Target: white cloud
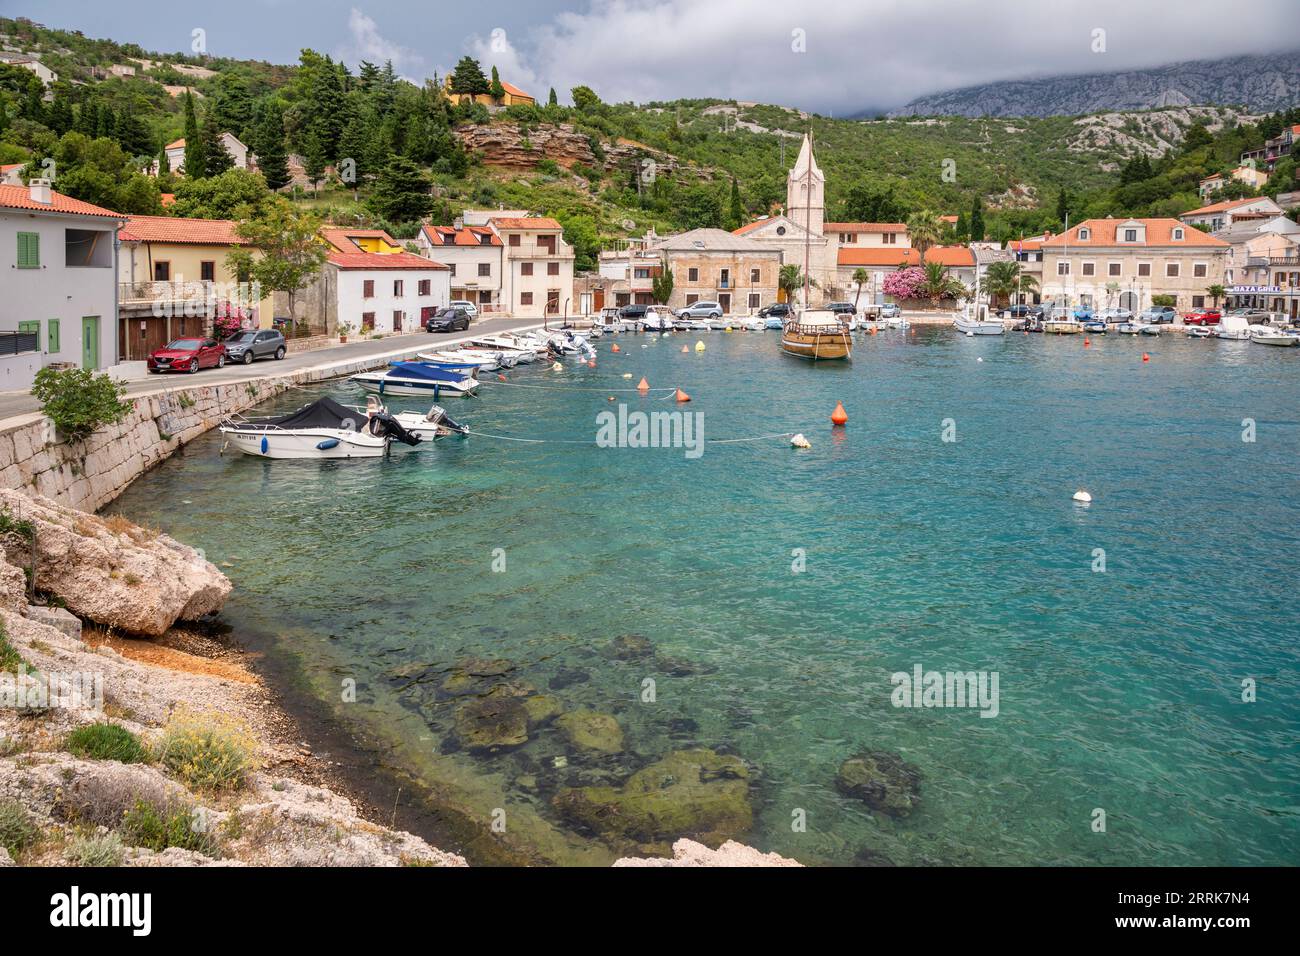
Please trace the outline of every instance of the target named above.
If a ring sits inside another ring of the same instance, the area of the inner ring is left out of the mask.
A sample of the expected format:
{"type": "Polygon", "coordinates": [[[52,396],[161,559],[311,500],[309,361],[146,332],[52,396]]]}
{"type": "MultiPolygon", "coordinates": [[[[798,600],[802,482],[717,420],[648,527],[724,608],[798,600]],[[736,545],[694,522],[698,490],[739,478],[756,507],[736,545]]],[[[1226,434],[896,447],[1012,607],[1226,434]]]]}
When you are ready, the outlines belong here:
{"type": "MultiPolygon", "coordinates": [[[[1131,0],[1089,0],[1085,3],[970,2],[966,0],[815,0],[796,5],[783,0],[595,0],[585,10],[557,12],[550,23],[510,35],[503,48],[493,49],[490,38],[471,37],[465,47],[485,63],[496,62],[502,75],[541,98],[552,85],[564,100],[573,85],[588,84],[609,101],[712,97],[753,100],[839,113],[900,104],[921,94],[989,81],[1037,75],[1135,69],[1176,61],[1260,51],[1258,33],[1223,28],[1221,0],[1178,0],[1177,5],[1135,3],[1131,0]],[[1106,30],[1106,53],[1093,52],[1093,30],[1106,30]],[[806,53],[792,50],[794,30],[806,36],[806,53]]],[[[1253,22],[1289,23],[1289,0],[1258,0],[1252,11],[1253,22]]],[[[1280,47],[1298,42],[1295,32],[1273,31],[1270,38],[1280,47]]]]}
{"type": "Polygon", "coordinates": [[[354,6],[350,11],[348,19],[349,40],[339,53],[339,58],[353,67],[364,60],[381,66],[391,60],[395,71],[418,83],[423,81],[424,59],[416,52],[386,39],[381,33],[375,20],[354,6]]]}

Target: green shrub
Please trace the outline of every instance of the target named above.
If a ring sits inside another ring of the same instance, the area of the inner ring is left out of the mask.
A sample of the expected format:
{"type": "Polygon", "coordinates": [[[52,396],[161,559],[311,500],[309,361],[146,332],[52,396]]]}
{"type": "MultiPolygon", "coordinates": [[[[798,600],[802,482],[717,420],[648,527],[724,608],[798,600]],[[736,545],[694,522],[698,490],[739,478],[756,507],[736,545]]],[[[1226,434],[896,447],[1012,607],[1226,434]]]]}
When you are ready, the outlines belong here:
{"type": "Polygon", "coordinates": [[[196,828],[194,811],[190,808],[182,805],[160,808],[138,799],[134,806],[124,814],[120,829],[123,839],[130,845],[143,847],[158,852],[173,847],[196,851],[210,856],[216,855],[217,846],[214,838],[208,833],[196,828]]]}
{"type": "Polygon", "coordinates": [[[244,727],[220,715],[199,715],[183,710],[178,712],[167,722],[158,750],[159,760],[192,788],[203,791],[236,790],[245,784],[248,772],[255,767],[256,742],[244,727]]]}
{"type": "Polygon", "coordinates": [[[24,672],[26,667],[24,660],[8,639],[3,623],[0,621],[0,672],[14,674],[24,672]]]}
{"type": "Polygon", "coordinates": [[[0,847],[7,849],[13,857],[23,850],[35,844],[39,837],[39,831],[24,806],[12,799],[0,800],[0,847]]]}
{"type": "Polygon", "coordinates": [[[124,863],[125,849],[122,839],[117,833],[110,832],[105,834],[96,834],[73,837],[64,851],[65,859],[72,865],[84,867],[118,867],[124,863]]]}
{"type": "Polygon", "coordinates": [[[46,366],[37,372],[31,392],[42,404],[42,412],[51,419],[68,442],[82,441],[100,427],[122,421],[132,408],[132,404],[122,400],[126,385],[115,381],[106,374],[99,374],[87,369],[56,370],[46,366]]]}
{"type": "Polygon", "coordinates": [[[125,763],[145,762],[148,758],[148,751],[135,734],[123,727],[104,721],[75,728],[68,736],[65,745],[67,750],[78,757],[103,760],[113,760],[125,763]]]}

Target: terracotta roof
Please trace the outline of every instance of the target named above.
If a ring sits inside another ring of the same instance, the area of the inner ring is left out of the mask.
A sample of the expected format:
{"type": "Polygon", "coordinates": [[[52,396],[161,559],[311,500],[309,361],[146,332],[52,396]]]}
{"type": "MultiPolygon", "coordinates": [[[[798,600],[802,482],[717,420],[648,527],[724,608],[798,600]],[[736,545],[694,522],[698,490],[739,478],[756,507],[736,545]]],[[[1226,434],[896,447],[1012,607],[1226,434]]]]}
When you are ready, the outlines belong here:
{"type": "Polygon", "coordinates": [[[331,251],[328,256],[328,261],[339,269],[346,270],[370,270],[381,271],[404,270],[447,270],[448,266],[408,252],[389,254],[331,251]]]}
{"type": "Polygon", "coordinates": [[[29,187],[17,185],[0,185],[0,207],[22,209],[26,210],[125,219],[124,215],[64,195],[51,190],[51,203],[47,204],[37,202],[31,199],[29,187]]]}
{"type": "Polygon", "coordinates": [[[168,150],[179,148],[184,148],[186,144],[185,138],[181,138],[169,144],[164,148],[168,150]]]}
{"type": "Polygon", "coordinates": [[[486,227],[463,227],[459,230],[452,227],[427,225],[422,225],[422,231],[427,240],[433,245],[451,245],[467,247],[503,246],[502,241],[498,235],[486,227]]]}
{"type": "Polygon", "coordinates": [[[505,217],[503,218],[495,218],[491,220],[498,228],[530,230],[561,230],[562,226],[557,220],[547,217],[505,217]]]}
{"type": "Polygon", "coordinates": [[[1128,246],[1172,246],[1227,247],[1228,244],[1176,219],[1170,218],[1151,218],[1147,219],[1089,219],[1071,228],[1068,232],[1054,237],[1043,245],[1054,248],[1064,246],[1068,243],[1069,247],[1128,246]],[[1121,243],[1116,241],[1117,229],[1129,222],[1138,222],[1146,227],[1146,239],[1144,243],[1121,243]],[[1182,229],[1185,235],[1182,240],[1172,239],[1173,229],[1182,229]],[[1079,240],[1079,231],[1084,228],[1090,229],[1089,239],[1079,240]]]}
{"type": "Polygon", "coordinates": [[[906,223],[858,222],[825,222],[823,232],[862,233],[874,233],[905,232],[907,228],[906,223]]]}
{"type": "Polygon", "coordinates": [[[235,222],[230,220],[191,219],[165,216],[131,216],[119,231],[119,238],[123,241],[213,245],[239,245],[243,242],[237,235],[235,222]]]}
{"type": "Polygon", "coordinates": [[[1227,200],[1215,203],[1180,214],[1183,216],[1206,214],[1229,210],[1250,203],[1255,202],[1264,197],[1256,197],[1254,198],[1246,198],[1234,200],[1227,200]]]}
{"type": "Polygon", "coordinates": [[[1041,250],[1044,240],[1026,239],[1008,241],[1007,248],[1013,251],[1037,251],[1041,250]]]}
{"type": "Polygon", "coordinates": [[[959,218],[957,215],[944,215],[939,217],[941,221],[956,224],[959,218]]]}
{"type": "Polygon", "coordinates": [[[384,230],[378,229],[353,229],[341,227],[323,227],[320,231],[321,236],[338,251],[349,254],[362,251],[350,238],[375,238],[382,239],[394,247],[400,247],[400,243],[384,230]]]}
{"type": "Polygon", "coordinates": [[[761,226],[768,224],[773,220],[769,217],[764,219],[757,220],[742,226],[736,229],[732,230],[733,234],[738,236],[745,235],[761,226]]]}
{"type": "Polygon", "coordinates": [[[1201,179],[1200,182],[1201,184],[1212,181],[1217,179],[1221,179],[1225,178],[1226,174],[1222,173],[1216,173],[1212,175],[1201,179]]]}
{"type": "MultiPolygon", "coordinates": [[[[913,266],[921,263],[915,248],[868,247],[864,248],[841,247],[838,252],[838,266],[886,266],[895,267],[901,264],[913,266]]],[[[962,246],[932,246],[925,253],[925,262],[937,262],[947,267],[974,266],[974,258],[969,248],[962,246]]]]}
{"type": "Polygon", "coordinates": [[[501,85],[505,91],[511,95],[525,97],[532,99],[532,96],[519,88],[506,81],[501,81],[501,85]]]}
{"type": "Polygon", "coordinates": [[[161,193],[161,202],[164,207],[168,207],[175,204],[176,201],[174,193],[163,192],[165,193],[161,193]]]}
{"type": "Polygon", "coordinates": [[[24,163],[15,163],[13,164],[8,164],[0,165],[0,173],[6,174],[14,170],[23,168],[26,164],[24,163]]]}

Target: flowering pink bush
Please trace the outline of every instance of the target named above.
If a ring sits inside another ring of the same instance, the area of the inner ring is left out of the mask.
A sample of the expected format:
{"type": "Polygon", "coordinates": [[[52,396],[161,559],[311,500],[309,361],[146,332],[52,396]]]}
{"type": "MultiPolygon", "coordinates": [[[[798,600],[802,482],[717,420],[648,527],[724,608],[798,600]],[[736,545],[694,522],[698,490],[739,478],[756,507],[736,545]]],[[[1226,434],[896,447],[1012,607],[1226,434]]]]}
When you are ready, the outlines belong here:
{"type": "Polygon", "coordinates": [[[217,316],[214,320],[214,332],[217,339],[226,339],[238,332],[243,326],[242,314],[237,310],[230,310],[226,314],[217,316]]]}
{"type": "Polygon", "coordinates": [[[896,299],[914,299],[922,297],[922,293],[926,280],[926,276],[924,270],[918,267],[909,267],[891,273],[885,276],[882,286],[884,292],[896,299]]]}

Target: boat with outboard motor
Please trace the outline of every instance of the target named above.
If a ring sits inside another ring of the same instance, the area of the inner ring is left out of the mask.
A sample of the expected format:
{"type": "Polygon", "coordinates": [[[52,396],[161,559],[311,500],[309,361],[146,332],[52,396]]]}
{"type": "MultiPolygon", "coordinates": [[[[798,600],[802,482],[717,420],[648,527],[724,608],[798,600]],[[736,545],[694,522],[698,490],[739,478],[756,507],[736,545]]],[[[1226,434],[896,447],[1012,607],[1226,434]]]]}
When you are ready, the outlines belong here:
{"type": "Polygon", "coordinates": [[[235,448],[247,455],[275,459],[324,459],[374,457],[382,456],[392,441],[416,446],[422,440],[380,407],[373,413],[351,409],[325,396],[286,415],[256,418],[233,415],[222,421],[217,428],[235,448]]]}
{"type": "MultiPolygon", "coordinates": [[[[990,317],[987,304],[982,303],[975,307],[968,303],[963,311],[954,315],[953,324],[957,331],[968,336],[979,335],[1003,335],[1007,329],[1000,319],[990,317]]],[[[978,296],[978,281],[976,295],[978,296]]]]}
{"type": "Polygon", "coordinates": [[[435,404],[425,413],[410,411],[391,413],[377,395],[369,395],[364,408],[357,406],[350,406],[364,413],[369,418],[388,415],[406,432],[417,437],[422,442],[431,442],[454,435],[464,436],[469,434],[469,428],[453,419],[441,405],[435,404]]]}
{"type": "Polygon", "coordinates": [[[418,360],[435,364],[474,364],[482,371],[488,372],[512,368],[517,364],[517,357],[512,353],[508,355],[502,352],[484,349],[461,348],[417,353],[418,360]]]}
{"type": "Polygon", "coordinates": [[[478,366],[471,363],[436,363],[400,361],[392,363],[387,370],[355,374],[348,379],[368,391],[384,395],[411,396],[432,396],[435,401],[442,397],[465,397],[473,394],[480,384],[476,377],[478,366]]]}

